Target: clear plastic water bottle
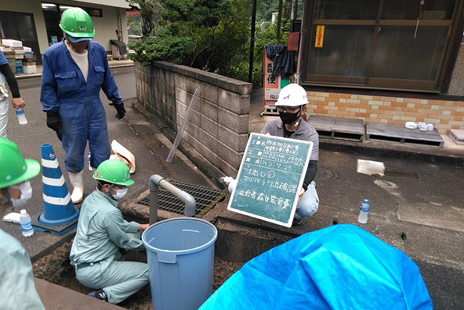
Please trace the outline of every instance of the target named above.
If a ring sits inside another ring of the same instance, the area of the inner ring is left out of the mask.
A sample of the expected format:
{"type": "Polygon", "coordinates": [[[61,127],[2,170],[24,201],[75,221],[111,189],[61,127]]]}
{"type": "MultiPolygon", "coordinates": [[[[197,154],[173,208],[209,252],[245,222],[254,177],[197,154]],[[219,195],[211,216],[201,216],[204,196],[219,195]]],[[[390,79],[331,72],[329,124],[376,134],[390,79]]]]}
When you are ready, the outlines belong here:
{"type": "Polygon", "coordinates": [[[91,164],[90,160],[91,162],[91,153],[89,153],[88,158],[88,167],[91,172],[93,170],[91,164]]]}
{"type": "Polygon", "coordinates": [[[24,109],[20,108],[18,109],[16,109],[16,114],[18,118],[19,123],[20,125],[24,125],[28,123],[27,118],[26,118],[24,109]]]}
{"type": "Polygon", "coordinates": [[[368,200],[369,199],[364,199],[363,203],[360,206],[360,212],[358,218],[358,222],[364,224],[366,224],[368,221],[368,215],[370,211],[370,206],[368,200]]]}
{"type": "Polygon", "coordinates": [[[23,236],[28,237],[33,235],[33,230],[30,216],[29,215],[24,208],[20,212],[20,222],[22,234],[23,236]]]}

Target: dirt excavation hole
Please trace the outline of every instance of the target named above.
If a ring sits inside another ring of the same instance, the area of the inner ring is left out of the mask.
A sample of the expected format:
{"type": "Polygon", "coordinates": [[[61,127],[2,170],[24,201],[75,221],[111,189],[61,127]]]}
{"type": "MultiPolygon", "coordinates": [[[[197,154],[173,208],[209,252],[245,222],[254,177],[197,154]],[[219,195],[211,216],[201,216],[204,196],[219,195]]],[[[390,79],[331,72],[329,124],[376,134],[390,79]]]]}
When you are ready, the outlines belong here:
{"type": "MultiPolygon", "coordinates": [[[[216,290],[248,261],[270,249],[298,236],[290,233],[286,234],[262,227],[250,226],[249,224],[222,218],[217,218],[212,222],[218,228],[218,238],[215,245],[215,260],[213,284],[213,292],[216,290]]],[[[79,283],[75,277],[75,269],[70,265],[69,255],[72,243],[70,241],[62,245],[52,252],[33,263],[34,273],[36,277],[73,290],[85,294],[94,290],[85,287],[79,283]]],[[[146,310],[153,309],[150,286],[148,285],[118,305],[124,308],[136,310],[146,310]]],[[[125,260],[134,261],[147,262],[146,251],[129,251],[124,257],[125,260]]]]}
{"type": "MultiPolygon", "coordinates": [[[[75,271],[73,266],[71,266],[69,256],[72,244],[71,242],[67,242],[48,255],[47,255],[33,263],[33,268],[35,277],[39,278],[70,289],[85,294],[87,294],[95,290],[82,286],[77,280],[75,276],[75,271]]],[[[146,286],[138,292],[118,305],[124,308],[136,310],[144,310],[153,309],[151,301],[151,294],[149,286],[146,286]]],[[[145,252],[130,251],[124,258],[124,260],[146,262],[146,256],[145,252]]]]}

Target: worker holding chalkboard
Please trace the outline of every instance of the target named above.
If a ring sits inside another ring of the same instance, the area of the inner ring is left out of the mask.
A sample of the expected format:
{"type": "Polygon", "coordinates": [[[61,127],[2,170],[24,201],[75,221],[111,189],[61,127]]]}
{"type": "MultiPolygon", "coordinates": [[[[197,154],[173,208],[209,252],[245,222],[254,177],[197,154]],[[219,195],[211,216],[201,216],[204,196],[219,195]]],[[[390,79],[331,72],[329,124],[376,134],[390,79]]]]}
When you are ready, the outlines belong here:
{"type": "Polygon", "coordinates": [[[303,186],[300,190],[300,196],[293,223],[293,225],[301,225],[303,218],[310,218],[318,210],[319,201],[314,180],[317,172],[317,163],[319,159],[319,136],[316,130],[302,118],[303,110],[308,102],[306,91],[300,85],[294,84],[289,84],[280,91],[278,100],[275,104],[280,117],[279,119],[273,119],[267,122],[261,132],[263,134],[269,134],[273,136],[283,137],[293,139],[313,142],[314,143],[309,163],[304,180],[303,186]]]}

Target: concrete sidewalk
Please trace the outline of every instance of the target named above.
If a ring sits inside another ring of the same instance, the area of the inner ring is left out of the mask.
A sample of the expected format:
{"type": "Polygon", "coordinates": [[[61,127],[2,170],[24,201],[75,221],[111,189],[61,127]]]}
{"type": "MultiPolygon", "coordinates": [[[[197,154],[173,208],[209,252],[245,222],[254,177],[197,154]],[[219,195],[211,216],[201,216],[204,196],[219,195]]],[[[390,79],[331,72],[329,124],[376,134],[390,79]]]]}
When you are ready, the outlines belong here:
{"type": "MultiPolygon", "coordinates": [[[[111,69],[116,68],[127,67],[134,66],[134,62],[131,60],[112,60],[108,62],[111,69]]],[[[24,74],[26,73],[21,74],[17,74],[15,75],[16,79],[27,79],[37,77],[41,77],[42,75],[42,69],[43,69],[42,65],[37,65],[37,73],[29,74],[24,74]]]]}

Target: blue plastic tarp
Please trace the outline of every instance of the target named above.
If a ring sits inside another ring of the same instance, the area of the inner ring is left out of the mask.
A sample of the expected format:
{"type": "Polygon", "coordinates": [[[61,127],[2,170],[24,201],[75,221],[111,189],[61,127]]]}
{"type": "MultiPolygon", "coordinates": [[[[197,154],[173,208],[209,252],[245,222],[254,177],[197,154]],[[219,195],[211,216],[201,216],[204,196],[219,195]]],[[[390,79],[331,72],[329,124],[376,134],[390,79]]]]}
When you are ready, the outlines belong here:
{"type": "Polygon", "coordinates": [[[229,309],[354,309],[433,309],[433,304],[418,267],[405,253],[387,244],[365,230],[354,225],[337,225],[320,230],[308,233],[270,250],[248,262],[219,288],[203,305],[200,309],[229,309]]]}

